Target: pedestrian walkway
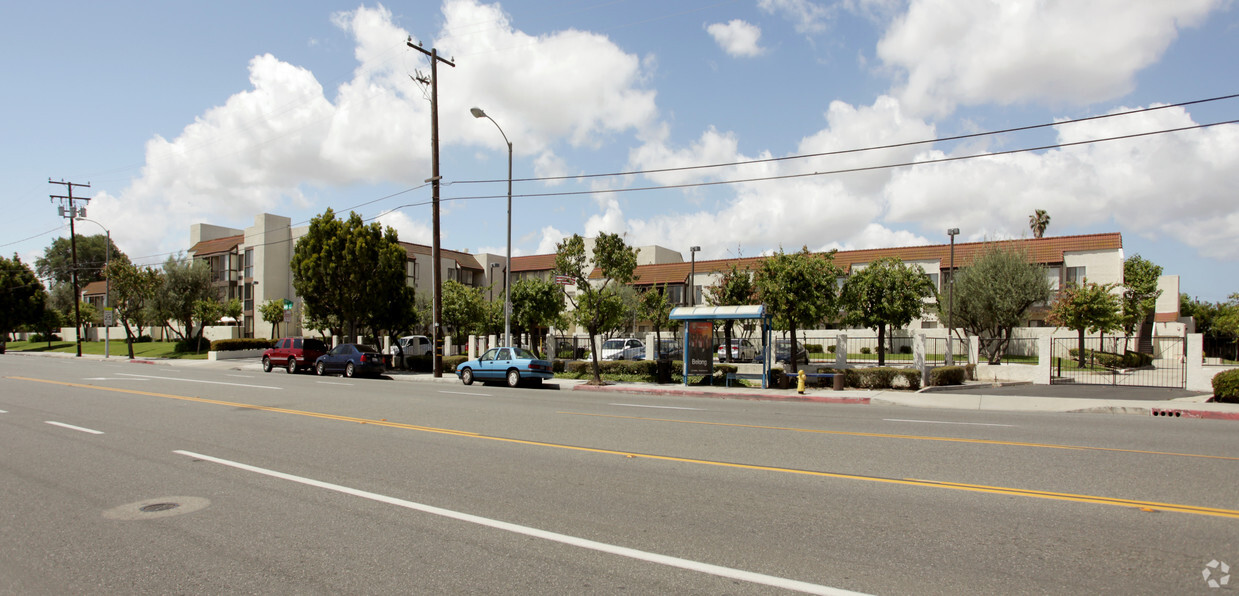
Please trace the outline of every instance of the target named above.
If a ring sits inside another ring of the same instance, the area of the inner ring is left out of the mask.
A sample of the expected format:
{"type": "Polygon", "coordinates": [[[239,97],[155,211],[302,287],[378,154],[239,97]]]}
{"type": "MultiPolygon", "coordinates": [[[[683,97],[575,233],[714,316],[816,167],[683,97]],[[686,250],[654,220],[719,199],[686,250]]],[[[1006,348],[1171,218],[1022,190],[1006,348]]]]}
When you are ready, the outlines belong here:
{"type": "MultiPolygon", "coordinates": [[[[596,387],[580,380],[556,379],[544,383],[544,389],[749,400],[895,406],[992,411],[1126,414],[1175,418],[1207,418],[1239,421],[1239,404],[1210,402],[1211,395],[1173,389],[1091,386],[974,383],[962,386],[925,388],[919,391],[849,389],[841,391],[808,387],[803,395],[794,390],[764,389],[757,387],[693,386],[619,382],[596,387]]],[[[136,363],[262,372],[261,363],[256,359],[214,361],[177,359],[132,360],[136,363]]],[[[432,374],[393,370],[384,377],[401,382],[461,384],[453,372],[445,371],[442,377],[436,379],[432,374]]],[[[72,354],[18,352],[8,352],[15,356],[75,358],[72,354]]],[[[84,359],[103,360],[102,356],[82,355],[84,359]]],[[[110,361],[131,362],[114,356],[110,361]]]]}

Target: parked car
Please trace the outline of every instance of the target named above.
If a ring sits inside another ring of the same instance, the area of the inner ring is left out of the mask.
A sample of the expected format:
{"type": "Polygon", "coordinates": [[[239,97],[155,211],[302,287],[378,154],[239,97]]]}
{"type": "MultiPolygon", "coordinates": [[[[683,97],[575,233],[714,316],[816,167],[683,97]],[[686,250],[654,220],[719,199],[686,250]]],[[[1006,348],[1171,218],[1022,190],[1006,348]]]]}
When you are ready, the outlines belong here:
{"type": "MultiPolygon", "coordinates": [[[[775,340],[775,361],[781,363],[791,363],[789,355],[791,347],[791,340],[775,340]]],[[[807,364],[809,361],[808,353],[802,342],[798,342],[796,354],[798,364],[807,364]]]]}
{"type": "Polygon", "coordinates": [[[680,340],[674,339],[662,339],[658,341],[658,359],[683,360],[683,352],[680,340]]]}
{"type": "Polygon", "coordinates": [[[359,375],[381,375],[385,370],[385,357],[378,349],[365,344],[343,343],[333,348],[325,354],[318,357],[315,363],[315,369],[318,375],[322,376],[330,374],[341,373],[346,377],[353,377],[359,375]]]}
{"type": "Polygon", "coordinates": [[[634,338],[615,338],[604,341],[599,351],[599,360],[639,360],[645,358],[645,345],[641,340],[634,338]]]}
{"type": "Polygon", "coordinates": [[[544,379],[553,378],[552,363],[547,360],[541,359],[528,350],[518,347],[499,347],[489,349],[477,359],[465,361],[457,366],[456,373],[465,385],[471,385],[475,379],[480,381],[505,380],[509,387],[515,387],[525,382],[535,385],[540,385],[544,379]]]}
{"type": "Polygon", "coordinates": [[[290,374],[306,369],[313,368],[317,359],[328,351],[326,344],[318,339],[289,337],[280,339],[276,342],[275,346],[264,351],[262,357],[263,371],[269,372],[276,367],[282,367],[290,374]]]}
{"type": "Polygon", "coordinates": [[[396,343],[389,348],[390,359],[393,367],[406,368],[404,359],[433,353],[433,343],[427,336],[417,335],[399,337],[396,343]]]}
{"type": "Polygon", "coordinates": [[[726,362],[745,361],[752,362],[760,360],[758,348],[747,339],[732,338],[731,343],[730,355],[723,345],[718,346],[718,358],[720,362],[726,362]]]}

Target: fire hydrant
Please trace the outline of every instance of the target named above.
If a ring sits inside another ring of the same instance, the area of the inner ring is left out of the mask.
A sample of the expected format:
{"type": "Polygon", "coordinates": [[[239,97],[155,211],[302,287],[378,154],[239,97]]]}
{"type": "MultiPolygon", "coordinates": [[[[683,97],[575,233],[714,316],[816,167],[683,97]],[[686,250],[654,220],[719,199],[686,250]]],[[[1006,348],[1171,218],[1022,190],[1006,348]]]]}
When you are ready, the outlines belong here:
{"type": "Polygon", "coordinates": [[[803,395],[805,393],[806,383],[806,374],[803,369],[797,372],[797,389],[798,393],[803,395]]]}

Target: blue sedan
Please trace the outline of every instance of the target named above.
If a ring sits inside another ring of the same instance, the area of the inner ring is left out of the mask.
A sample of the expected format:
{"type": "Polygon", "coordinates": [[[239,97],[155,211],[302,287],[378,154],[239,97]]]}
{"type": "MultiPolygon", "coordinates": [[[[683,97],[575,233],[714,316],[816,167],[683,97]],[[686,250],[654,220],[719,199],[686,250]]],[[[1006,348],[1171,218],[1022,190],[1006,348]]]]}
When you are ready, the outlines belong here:
{"type": "Polygon", "coordinates": [[[530,351],[517,347],[499,347],[488,350],[478,359],[466,361],[457,366],[456,373],[465,385],[471,385],[474,381],[505,380],[509,387],[515,387],[526,381],[535,386],[540,385],[543,380],[553,378],[552,363],[546,360],[540,359],[530,351]]]}
{"type": "Polygon", "coordinates": [[[317,358],[314,365],[316,373],[321,376],[331,374],[341,373],[346,377],[352,377],[363,374],[378,376],[385,372],[385,364],[383,354],[373,347],[365,344],[344,343],[333,348],[325,354],[317,358]]]}

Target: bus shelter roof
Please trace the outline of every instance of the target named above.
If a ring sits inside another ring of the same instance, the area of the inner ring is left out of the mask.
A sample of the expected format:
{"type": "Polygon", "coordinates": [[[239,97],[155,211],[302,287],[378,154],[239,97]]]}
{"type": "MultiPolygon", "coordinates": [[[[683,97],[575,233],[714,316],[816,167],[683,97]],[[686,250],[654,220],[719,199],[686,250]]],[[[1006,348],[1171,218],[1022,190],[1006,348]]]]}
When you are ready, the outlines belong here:
{"type": "Polygon", "coordinates": [[[674,308],[668,317],[673,320],[720,320],[733,319],[760,320],[765,319],[764,305],[741,305],[739,306],[706,306],[680,307],[674,308]]]}

